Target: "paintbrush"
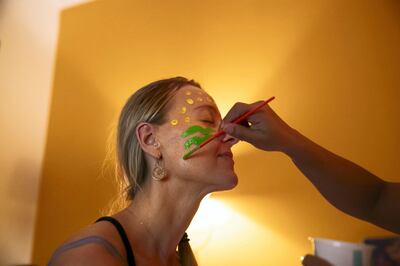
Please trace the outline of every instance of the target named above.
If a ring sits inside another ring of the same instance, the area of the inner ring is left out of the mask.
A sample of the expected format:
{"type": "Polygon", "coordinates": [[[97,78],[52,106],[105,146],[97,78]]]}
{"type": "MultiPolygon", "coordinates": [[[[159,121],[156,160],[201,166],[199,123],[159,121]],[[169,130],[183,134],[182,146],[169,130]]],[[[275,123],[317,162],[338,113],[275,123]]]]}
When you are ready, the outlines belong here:
{"type": "MultiPolygon", "coordinates": [[[[239,124],[245,119],[256,112],[257,111],[261,108],[268,104],[270,102],[276,98],[273,96],[267,100],[262,102],[258,105],[248,111],[235,119],[229,123],[239,124]]],[[[189,152],[184,155],[183,158],[185,160],[189,157],[195,152],[216,138],[227,133],[222,130],[220,130],[220,131],[206,141],[199,145],[189,152]]]]}

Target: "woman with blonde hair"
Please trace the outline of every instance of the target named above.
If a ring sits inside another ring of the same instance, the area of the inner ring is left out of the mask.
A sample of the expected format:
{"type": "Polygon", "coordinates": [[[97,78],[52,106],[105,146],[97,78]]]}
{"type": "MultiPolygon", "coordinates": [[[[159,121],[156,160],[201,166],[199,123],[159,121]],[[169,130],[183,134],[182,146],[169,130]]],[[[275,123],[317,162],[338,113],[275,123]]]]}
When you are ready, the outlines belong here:
{"type": "Polygon", "coordinates": [[[222,119],[217,106],[211,97],[194,81],[179,76],[154,82],[140,89],[129,98],[122,110],[118,121],[116,151],[119,171],[125,185],[123,192],[129,204],[125,208],[111,216],[102,217],[95,223],[88,226],[72,237],[56,250],[50,260],[48,265],[197,265],[185,232],[197,210],[202,199],[210,192],[233,189],[237,184],[238,180],[233,168],[233,161],[231,148],[238,140],[226,134],[215,139],[185,160],[183,156],[208,139],[218,130],[222,119]]]}

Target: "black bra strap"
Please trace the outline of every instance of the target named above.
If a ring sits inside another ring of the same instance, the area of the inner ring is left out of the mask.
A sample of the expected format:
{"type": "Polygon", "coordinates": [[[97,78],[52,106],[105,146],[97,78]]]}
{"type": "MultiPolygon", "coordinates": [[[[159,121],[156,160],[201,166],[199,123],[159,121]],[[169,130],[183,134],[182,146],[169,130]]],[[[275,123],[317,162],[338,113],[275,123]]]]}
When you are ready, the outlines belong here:
{"type": "Polygon", "coordinates": [[[123,242],[126,252],[128,264],[129,266],[133,266],[137,265],[135,263],[133,252],[129,241],[125,231],[124,230],[122,226],[115,218],[107,216],[97,219],[96,222],[103,221],[107,221],[113,224],[117,230],[123,242]]]}

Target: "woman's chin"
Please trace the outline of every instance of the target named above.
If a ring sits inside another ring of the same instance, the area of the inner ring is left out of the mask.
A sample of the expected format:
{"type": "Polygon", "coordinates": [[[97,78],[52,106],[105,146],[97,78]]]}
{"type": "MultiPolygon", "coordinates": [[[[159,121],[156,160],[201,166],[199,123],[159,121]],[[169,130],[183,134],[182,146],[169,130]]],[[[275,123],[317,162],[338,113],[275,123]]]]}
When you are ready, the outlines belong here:
{"type": "Polygon", "coordinates": [[[216,191],[219,191],[230,190],[236,187],[238,183],[238,178],[236,174],[234,173],[232,173],[232,174],[228,176],[224,176],[224,177],[220,179],[222,181],[218,183],[216,191]]]}

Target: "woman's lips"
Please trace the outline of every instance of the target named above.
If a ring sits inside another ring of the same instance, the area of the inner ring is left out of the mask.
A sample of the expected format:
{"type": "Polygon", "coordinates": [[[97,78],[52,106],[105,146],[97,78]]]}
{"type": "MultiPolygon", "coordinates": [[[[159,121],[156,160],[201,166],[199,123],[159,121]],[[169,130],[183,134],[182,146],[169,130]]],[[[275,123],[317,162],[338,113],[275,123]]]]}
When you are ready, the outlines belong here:
{"type": "Polygon", "coordinates": [[[221,159],[222,161],[227,163],[233,166],[234,165],[233,154],[231,151],[225,151],[227,152],[223,152],[217,155],[219,156],[217,158],[221,159]]]}

